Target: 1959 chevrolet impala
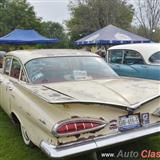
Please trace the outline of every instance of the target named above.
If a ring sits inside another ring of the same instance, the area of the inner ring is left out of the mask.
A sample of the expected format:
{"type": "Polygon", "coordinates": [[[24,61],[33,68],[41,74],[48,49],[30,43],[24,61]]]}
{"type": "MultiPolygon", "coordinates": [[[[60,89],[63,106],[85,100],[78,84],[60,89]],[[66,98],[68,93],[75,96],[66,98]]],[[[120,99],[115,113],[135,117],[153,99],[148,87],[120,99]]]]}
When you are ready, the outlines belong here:
{"type": "Polygon", "coordinates": [[[49,156],[53,158],[59,158],[89,151],[94,151],[100,148],[115,144],[150,135],[160,133],[160,82],[156,81],[149,81],[140,79],[120,78],[99,56],[86,51],[72,50],[64,50],[52,49],[50,50],[13,51],[7,54],[4,59],[3,70],[0,74],[0,105],[9,116],[14,123],[20,125],[23,139],[25,144],[29,145],[33,144],[39,147],[49,156]]]}

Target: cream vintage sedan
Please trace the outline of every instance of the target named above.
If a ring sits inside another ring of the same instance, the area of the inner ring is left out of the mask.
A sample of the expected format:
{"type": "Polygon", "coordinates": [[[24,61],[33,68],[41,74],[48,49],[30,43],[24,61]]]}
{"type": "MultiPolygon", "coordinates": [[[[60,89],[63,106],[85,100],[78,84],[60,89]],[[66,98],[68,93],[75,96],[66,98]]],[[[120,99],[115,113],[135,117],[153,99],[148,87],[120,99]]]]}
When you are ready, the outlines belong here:
{"type": "Polygon", "coordinates": [[[89,52],[76,50],[64,50],[53,49],[47,50],[14,51],[7,54],[4,60],[3,70],[0,76],[0,105],[9,116],[15,124],[20,124],[24,143],[28,145],[34,144],[40,148],[49,156],[53,158],[59,158],[89,151],[95,151],[97,149],[149,135],[160,133],[160,83],[157,81],[150,81],[139,79],[121,78],[98,56],[89,52]]]}

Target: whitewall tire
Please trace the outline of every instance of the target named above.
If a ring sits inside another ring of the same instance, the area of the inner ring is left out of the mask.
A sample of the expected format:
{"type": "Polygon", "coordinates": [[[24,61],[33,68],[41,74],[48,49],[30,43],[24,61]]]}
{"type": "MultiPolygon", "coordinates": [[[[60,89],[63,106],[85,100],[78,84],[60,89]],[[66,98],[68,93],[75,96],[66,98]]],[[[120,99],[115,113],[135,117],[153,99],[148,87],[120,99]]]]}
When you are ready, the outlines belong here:
{"type": "Polygon", "coordinates": [[[21,125],[21,132],[24,143],[28,146],[33,146],[33,144],[28,135],[27,131],[23,125],[21,125]]]}

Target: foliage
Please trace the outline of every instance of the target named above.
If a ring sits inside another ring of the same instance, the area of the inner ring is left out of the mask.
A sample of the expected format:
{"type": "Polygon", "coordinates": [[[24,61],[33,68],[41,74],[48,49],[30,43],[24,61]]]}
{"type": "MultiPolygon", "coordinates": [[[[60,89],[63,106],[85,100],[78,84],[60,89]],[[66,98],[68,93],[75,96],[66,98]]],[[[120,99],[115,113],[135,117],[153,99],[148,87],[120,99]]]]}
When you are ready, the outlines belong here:
{"type": "Polygon", "coordinates": [[[71,36],[72,39],[75,40],[79,38],[89,34],[109,24],[113,24],[114,25],[125,29],[129,28],[132,21],[133,15],[133,10],[132,5],[128,5],[125,0],[80,0],[75,2],[78,2],[76,3],[72,1],[70,5],[71,16],[72,16],[70,20],[67,22],[67,26],[69,29],[71,36]]]}
{"type": "Polygon", "coordinates": [[[136,7],[137,5],[135,14],[137,25],[139,30],[144,36],[156,41],[160,40],[159,36],[160,37],[159,31],[160,29],[160,0],[144,0],[146,1],[137,0],[136,7]]]}
{"type": "MultiPolygon", "coordinates": [[[[55,38],[55,37],[59,39],[61,41],[53,46],[54,45],[47,45],[46,48],[47,47],[51,48],[55,47],[53,48],[67,48],[69,44],[69,41],[64,29],[63,26],[58,23],[49,21],[47,22],[43,22],[41,23],[42,29],[41,33],[45,36],[51,38],[55,38]]],[[[44,45],[43,46],[44,48],[45,46],[44,45]]]]}
{"type": "Polygon", "coordinates": [[[155,31],[150,34],[150,30],[146,28],[144,30],[144,27],[140,26],[132,26],[131,29],[132,32],[136,33],[136,34],[150,39],[154,41],[155,42],[160,42],[160,27],[155,28],[154,30],[155,31]]]}
{"type": "Polygon", "coordinates": [[[40,19],[36,17],[33,6],[32,6],[25,0],[0,0],[0,36],[2,36],[8,33],[16,28],[27,29],[33,29],[33,28],[39,31],[40,31],[41,27],[40,22],[41,21],[40,19]]]}
{"type": "Polygon", "coordinates": [[[33,6],[30,5],[27,1],[28,0],[0,0],[0,36],[3,36],[10,32],[16,28],[23,29],[34,29],[41,33],[43,35],[50,38],[58,38],[61,40],[60,43],[52,45],[34,45],[26,46],[28,45],[14,46],[4,45],[0,47],[0,49],[8,51],[11,50],[19,49],[36,48],[52,48],[56,47],[61,48],[67,48],[69,44],[69,41],[67,36],[64,30],[63,25],[62,27],[59,23],[49,22],[42,22],[40,18],[37,18],[36,14],[35,14],[33,6]]]}
{"type": "MultiPolygon", "coordinates": [[[[0,0],[0,36],[3,36],[7,34],[17,28],[22,29],[35,29],[39,31],[41,30],[41,19],[36,17],[33,6],[32,6],[25,0],[0,0]]],[[[0,50],[3,50],[8,51],[20,48],[23,48],[23,46],[20,47],[12,45],[13,46],[7,45],[1,45],[0,50]]]]}

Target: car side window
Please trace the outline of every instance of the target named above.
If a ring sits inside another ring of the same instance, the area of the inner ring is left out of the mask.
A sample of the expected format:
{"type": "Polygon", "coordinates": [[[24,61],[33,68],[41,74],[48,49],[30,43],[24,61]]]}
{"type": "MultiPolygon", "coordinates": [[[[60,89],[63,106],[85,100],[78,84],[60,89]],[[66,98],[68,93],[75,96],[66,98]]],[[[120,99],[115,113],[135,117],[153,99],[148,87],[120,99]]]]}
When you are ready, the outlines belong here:
{"type": "Polygon", "coordinates": [[[150,62],[152,63],[156,63],[160,64],[160,51],[158,52],[157,52],[153,54],[152,55],[149,59],[150,62]]]}
{"type": "Polygon", "coordinates": [[[9,75],[10,74],[10,70],[12,62],[12,59],[10,58],[6,58],[5,61],[4,70],[4,74],[9,75]]]}
{"type": "Polygon", "coordinates": [[[14,78],[19,79],[21,69],[21,65],[20,65],[19,61],[18,61],[15,59],[13,59],[12,64],[10,76],[14,78]]]}
{"type": "Polygon", "coordinates": [[[108,59],[109,63],[116,63],[121,64],[123,61],[123,50],[109,50],[108,53],[108,59]]]}
{"type": "Polygon", "coordinates": [[[141,55],[139,55],[141,54],[136,51],[132,50],[124,50],[124,55],[123,64],[131,65],[132,64],[144,64],[144,61],[141,55]]]}

